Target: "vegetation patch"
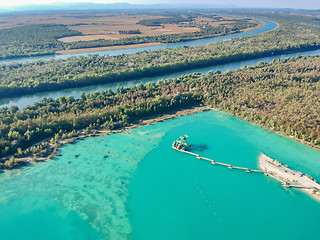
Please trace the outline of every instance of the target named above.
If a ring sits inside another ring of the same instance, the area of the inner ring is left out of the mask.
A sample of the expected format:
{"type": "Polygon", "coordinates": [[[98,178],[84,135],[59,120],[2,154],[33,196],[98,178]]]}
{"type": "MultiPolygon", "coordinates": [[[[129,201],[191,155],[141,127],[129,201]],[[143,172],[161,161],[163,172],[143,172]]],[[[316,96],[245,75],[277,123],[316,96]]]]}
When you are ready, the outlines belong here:
{"type": "Polygon", "coordinates": [[[64,48],[63,44],[57,40],[58,38],[77,35],[81,35],[81,33],[70,29],[63,25],[53,24],[39,24],[37,25],[32,25],[17,27],[6,29],[0,29],[0,58],[6,58],[39,55],[53,54],[57,50],[65,49],[64,48]]]}
{"type": "Polygon", "coordinates": [[[109,90],[87,94],[81,94],[80,100],[72,97],[44,98],[32,106],[28,106],[20,111],[15,106],[0,109],[0,155],[5,166],[16,166],[17,160],[6,158],[12,154],[16,157],[39,156],[45,156],[51,153],[53,145],[60,139],[68,139],[83,133],[83,129],[86,129],[87,133],[94,129],[115,129],[138,122],[143,118],[176,110],[202,104],[228,112],[240,118],[253,122],[271,130],[287,135],[316,147],[320,147],[320,96],[318,92],[320,88],[319,70],[320,66],[320,56],[314,57],[301,57],[276,61],[270,64],[261,63],[253,67],[245,67],[236,71],[232,71],[202,74],[196,73],[182,76],[176,79],[162,80],[157,83],[138,84],[131,87],[117,88],[115,92],[109,90]],[[34,144],[48,138],[46,143],[34,144]]]}
{"type": "Polygon", "coordinates": [[[183,70],[223,63],[279,54],[305,50],[311,50],[320,48],[320,31],[313,31],[314,27],[282,19],[278,19],[280,23],[280,27],[276,30],[266,33],[250,37],[234,39],[227,41],[216,42],[206,45],[149,51],[140,52],[135,54],[114,56],[105,56],[92,55],[81,57],[48,61],[31,62],[22,64],[0,65],[0,98],[16,96],[31,93],[45,91],[103,83],[110,83],[143,77],[160,75],[164,73],[175,72],[183,70]]]}
{"type": "Polygon", "coordinates": [[[193,20],[192,18],[173,17],[172,17],[171,18],[167,18],[151,19],[145,19],[138,22],[138,24],[146,26],[162,26],[164,24],[177,24],[181,22],[189,22],[193,20]]]}
{"type": "Polygon", "coordinates": [[[211,19],[215,24],[208,24],[208,22],[203,22],[196,20],[203,14],[195,12],[186,16],[181,13],[153,12],[139,12],[132,14],[125,14],[121,12],[103,13],[91,12],[93,13],[75,13],[68,16],[58,12],[56,13],[48,13],[48,16],[40,14],[34,15],[22,14],[18,16],[10,15],[3,17],[7,21],[0,22],[0,58],[8,58],[52,54],[62,50],[94,48],[113,46],[122,46],[135,44],[156,43],[171,43],[212,37],[236,33],[246,28],[257,26],[257,22],[251,20],[245,19],[234,18],[235,21],[229,18],[224,17],[218,20],[211,19]],[[44,24],[30,24],[33,22],[41,22],[44,24]],[[161,23],[159,27],[155,22],[161,23]],[[219,24],[221,20],[223,24],[219,24]]]}

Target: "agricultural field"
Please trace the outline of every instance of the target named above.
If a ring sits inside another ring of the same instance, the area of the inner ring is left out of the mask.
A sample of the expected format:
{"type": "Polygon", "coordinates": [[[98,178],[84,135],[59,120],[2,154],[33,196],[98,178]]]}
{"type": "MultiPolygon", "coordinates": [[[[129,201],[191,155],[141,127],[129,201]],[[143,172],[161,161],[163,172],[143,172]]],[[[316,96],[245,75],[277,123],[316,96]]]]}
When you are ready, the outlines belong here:
{"type": "Polygon", "coordinates": [[[59,12],[14,14],[2,14],[0,24],[0,34],[2,41],[0,39],[0,58],[5,58],[20,57],[58,53],[63,54],[71,51],[84,52],[89,52],[95,49],[133,47],[140,44],[149,45],[178,42],[231,34],[241,31],[246,31],[262,26],[258,21],[242,18],[218,16],[212,13],[191,13],[187,15],[173,12],[161,11],[145,12],[117,12],[59,12]],[[51,28],[56,28],[51,32],[51,28]],[[36,44],[33,39],[37,39],[36,44]]]}
{"type": "Polygon", "coordinates": [[[181,27],[174,23],[172,24],[166,24],[159,26],[146,26],[138,24],[139,21],[147,19],[164,18],[163,16],[155,16],[141,15],[137,16],[127,15],[120,15],[118,16],[111,16],[100,18],[96,18],[90,19],[86,22],[82,21],[83,24],[79,23],[79,25],[69,25],[68,28],[81,32],[85,36],[73,37],[62,38],[58,40],[65,42],[82,41],[87,41],[99,39],[114,40],[136,36],[155,36],[167,34],[177,34],[195,32],[199,31],[200,29],[196,27],[181,27]],[[119,31],[124,31],[137,30],[138,28],[142,34],[120,34],[119,31]]]}

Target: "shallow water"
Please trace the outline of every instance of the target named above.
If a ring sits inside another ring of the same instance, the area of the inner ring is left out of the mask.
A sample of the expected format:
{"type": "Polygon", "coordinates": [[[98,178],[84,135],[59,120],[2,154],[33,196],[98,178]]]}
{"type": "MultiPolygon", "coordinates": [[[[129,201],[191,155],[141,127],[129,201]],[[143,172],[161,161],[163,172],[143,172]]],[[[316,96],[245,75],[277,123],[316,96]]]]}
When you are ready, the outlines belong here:
{"type": "MultiPolygon", "coordinates": [[[[159,140],[163,135],[162,131],[142,127],[120,134],[115,134],[103,137],[92,137],[61,149],[62,156],[46,163],[42,163],[22,169],[6,172],[0,175],[0,217],[9,221],[8,225],[0,225],[0,237],[3,233],[3,239],[21,239],[28,227],[23,225],[23,231],[15,231],[16,225],[9,224],[15,222],[28,222],[35,224],[38,218],[45,222],[61,222],[62,229],[58,227],[54,230],[58,233],[51,239],[98,239],[98,235],[105,239],[130,239],[131,230],[125,205],[128,194],[126,187],[138,163],[146,153],[157,146],[159,140]],[[82,238],[73,237],[73,229],[77,230],[82,238]],[[26,213],[17,211],[21,206],[25,209],[26,213]],[[72,229],[64,234],[65,229],[72,229]],[[49,206],[47,211],[44,206],[49,206]],[[12,216],[10,212],[16,212],[12,216]],[[51,207],[54,202],[55,206],[51,207]]],[[[52,224],[43,225],[41,231],[50,233],[52,224]]],[[[35,237],[26,239],[44,239],[35,237]]],[[[22,227],[22,223],[17,226],[22,227]]]]}
{"type": "Polygon", "coordinates": [[[81,218],[77,214],[62,207],[54,201],[38,196],[26,195],[28,196],[22,196],[11,201],[5,204],[0,205],[0,218],[1,226],[0,239],[7,240],[36,239],[45,239],[49,240],[66,239],[78,240],[91,239],[98,239],[98,235],[96,231],[81,218]]]}
{"type": "Polygon", "coordinates": [[[213,165],[171,149],[172,141],[183,134],[188,134],[194,151],[204,156],[235,165],[257,169],[257,157],[262,152],[287,164],[291,167],[320,179],[320,152],[223,113],[210,111],[174,119],[138,128],[119,134],[90,138],[65,147],[60,152],[62,156],[50,161],[0,175],[0,220],[7,224],[0,224],[0,239],[39,239],[43,236],[54,239],[211,239],[317,239],[318,233],[309,229],[318,229],[320,213],[320,204],[301,191],[289,189],[283,189],[279,183],[261,174],[244,172],[213,165]],[[40,232],[31,232],[32,227],[40,232]]]}

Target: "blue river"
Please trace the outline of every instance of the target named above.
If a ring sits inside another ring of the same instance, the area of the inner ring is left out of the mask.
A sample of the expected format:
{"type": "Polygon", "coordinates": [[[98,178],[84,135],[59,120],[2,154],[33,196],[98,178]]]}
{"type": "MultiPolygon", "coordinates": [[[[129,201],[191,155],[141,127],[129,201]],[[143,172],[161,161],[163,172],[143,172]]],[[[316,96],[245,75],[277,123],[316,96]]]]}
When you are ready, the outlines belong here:
{"type": "MultiPolygon", "coordinates": [[[[89,54],[96,54],[103,55],[107,54],[111,56],[115,55],[130,54],[145,51],[160,49],[170,48],[174,48],[186,46],[194,46],[206,44],[213,42],[243,37],[246,36],[250,36],[260,34],[266,32],[271,31],[278,27],[277,23],[267,20],[259,19],[255,19],[263,22],[264,26],[258,29],[246,32],[218,37],[208,38],[199,40],[195,40],[178,43],[160,45],[148,47],[126,49],[103,51],[92,52],[89,54]]],[[[88,55],[88,53],[74,53],[76,54],[52,55],[38,56],[22,58],[16,58],[10,59],[0,60],[0,64],[6,64],[16,62],[36,61],[41,60],[64,59],[69,57],[84,56],[88,55]]]]}
{"type": "MultiPolygon", "coordinates": [[[[317,239],[320,214],[320,204],[309,196],[298,190],[281,188],[281,184],[261,174],[247,173],[214,166],[171,149],[172,141],[183,134],[188,134],[192,145],[197,153],[219,161],[251,168],[257,168],[257,157],[262,152],[296,169],[320,179],[320,152],[219,111],[208,111],[133,129],[119,134],[90,138],[63,147],[60,151],[61,156],[45,163],[34,164],[0,174],[0,239],[9,240],[18,240],[63,239],[67,240],[124,239],[148,240],[153,239],[183,240],[230,239],[276,239],[317,239]]],[[[206,73],[210,70],[235,70],[245,65],[254,65],[261,61],[270,62],[274,59],[296,56],[298,54],[287,54],[190,70],[154,78],[145,78],[123,83],[100,85],[40,94],[18,98],[1,100],[2,106],[17,105],[21,108],[45,97],[55,97],[72,94],[77,99],[82,92],[90,92],[158,80],[162,78],[171,78],[194,72],[206,73]]],[[[264,27],[253,31],[230,36],[148,48],[112,51],[106,53],[112,55],[169,47],[192,46],[227,39],[257,34],[275,29],[278,25],[268,20],[264,27]]],[[[320,50],[301,53],[301,55],[320,55],[320,50]]],[[[64,55],[42,57],[40,59],[68,57],[64,55]]],[[[40,58],[27,58],[32,61],[40,58]]]]}

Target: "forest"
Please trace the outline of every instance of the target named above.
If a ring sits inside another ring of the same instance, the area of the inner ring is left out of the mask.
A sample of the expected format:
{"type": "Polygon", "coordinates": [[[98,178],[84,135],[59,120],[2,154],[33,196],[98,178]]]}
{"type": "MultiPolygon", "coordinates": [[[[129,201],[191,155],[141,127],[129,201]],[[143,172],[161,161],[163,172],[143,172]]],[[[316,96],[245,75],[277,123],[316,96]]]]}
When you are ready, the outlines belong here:
{"type": "Polygon", "coordinates": [[[161,80],[157,83],[138,84],[130,87],[118,88],[114,91],[110,90],[96,92],[89,94],[82,94],[80,100],[72,97],[44,98],[32,106],[28,106],[21,110],[14,106],[0,109],[0,154],[2,158],[0,168],[12,168],[26,163],[17,159],[27,156],[41,156],[48,153],[49,147],[60,139],[66,139],[76,135],[83,129],[87,131],[94,129],[117,129],[139,121],[143,118],[179,109],[189,108],[195,105],[206,105],[229,113],[233,115],[260,125],[265,128],[298,139],[315,147],[320,148],[320,94],[320,56],[303,57],[299,56],[295,58],[288,58],[276,61],[269,64],[262,62],[252,67],[244,67],[235,71],[231,71],[202,74],[196,73],[182,76],[176,79],[161,80]],[[48,140],[35,145],[44,139],[48,140]],[[9,160],[9,155],[14,155],[9,160]]]}
{"type": "MultiPolygon", "coordinates": [[[[227,24],[231,26],[221,26],[213,27],[207,26],[203,24],[196,24],[190,21],[194,18],[186,18],[176,17],[174,18],[163,18],[159,21],[157,21],[161,19],[153,19],[143,20],[137,23],[142,25],[151,26],[165,26],[162,24],[185,23],[180,26],[197,27],[201,30],[200,31],[187,33],[174,34],[170,34],[150,36],[135,36],[131,37],[112,40],[100,39],[88,41],[81,41],[65,43],[64,45],[65,49],[73,49],[88,48],[99,47],[114,46],[135,44],[150,43],[158,42],[161,43],[174,43],[207,38],[220,36],[237,33],[244,29],[254,27],[259,24],[253,22],[249,22],[248,19],[238,20],[233,21],[227,24]],[[185,22],[186,21],[191,24],[187,25],[186,26],[185,22]]],[[[132,31],[127,34],[140,34],[141,32],[132,31]]]]}
{"type": "Polygon", "coordinates": [[[123,30],[117,31],[121,34],[141,34],[141,32],[138,28],[137,30],[123,30]]]}
{"type": "MultiPolygon", "coordinates": [[[[65,43],[65,49],[72,49],[89,48],[98,47],[115,46],[135,44],[152,43],[156,42],[163,43],[173,43],[189,41],[194,40],[214,37],[238,33],[242,29],[247,27],[243,25],[238,23],[234,23],[232,28],[216,27],[201,28],[200,31],[196,32],[176,34],[172,34],[151,36],[147,36],[139,37],[141,36],[136,36],[114,40],[110,40],[100,39],[88,41],[79,41],[75,42],[65,43]],[[240,25],[244,27],[242,28],[240,26],[240,25]]],[[[254,26],[253,22],[251,25],[245,25],[249,27],[254,26]]],[[[139,34],[138,32],[133,34],[139,34]]]]}
{"type": "Polygon", "coordinates": [[[90,55],[82,57],[73,57],[66,59],[33,62],[21,64],[0,65],[0,98],[16,96],[37,92],[89,85],[122,81],[148,76],[152,76],[189,69],[223,63],[260,57],[305,50],[312,50],[320,48],[320,31],[314,27],[303,23],[295,22],[289,16],[289,20],[282,16],[274,19],[280,26],[275,30],[265,33],[253,36],[228,40],[199,46],[147,51],[129,55],[111,56],[106,56],[90,55]]]}
{"type": "Polygon", "coordinates": [[[22,26],[6,29],[0,29],[0,59],[10,58],[19,56],[19,57],[39,55],[44,55],[53,54],[55,51],[64,49],[65,48],[63,44],[57,40],[58,38],[72,36],[77,35],[81,35],[81,33],[77,31],[71,30],[65,26],[60,24],[34,24],[36,25],[22,26]]]}
{"type": "MultiPolygon", "coordinates": [[[[200,31],[196,32],[176,34],[162,34],[154,36],[135,36],[111,40],[103,39],[99,39],[87,41],[63,42],[58,40],[60,38],[72,36],[79,36],[83,35],[81,32],[69,29],[67,24],[36,24],[4,29],[0,29],[0,59],[19,57],[54,54],[56,51],[74,49],[98,47],[114,46],[134,44],[151,43],[155,42],[166,43],[172,43],[218,36],[236,33],[243,29],[253,27],[257,25],[257,23],[249,22],[248,19],[242,19],[227,23],[231,26],[224,26],[204,28],[200,24],[200,31]]],[[[175,17],[171,17],[159,19],[148,19],[139,21],[138,24],[147,25],[153,22],[160,22],[161,24],[172,23],[179,23],[182,21],[192,21],[199,14],[194,14],[187,18],[175,17]]],[[[119,34],[141,34],[140,29],[134,29],[132,30],[119,30],[119,34]]],[[[72,24],[69,26],[75,26],[80,24],[72,24]]],[[[83,23],[79,25],[89,25],[87,24],[83,23]]],[[[96,19],[99,16],[93,15],[96,19]]],[[[90,23],[96,25],[99,23],[90,23]]]]}
{"type": "Polygon", "coordinates": [[[164,24],[172,23],[176,23],[177,24],[181,22],[189,22],[193,20],[193,18],[183,18],[179,16],[179,17],[162,18],[156,19],[145,19],[138,22],[138,24],[148,26],[160,26],[164,24]]]}

